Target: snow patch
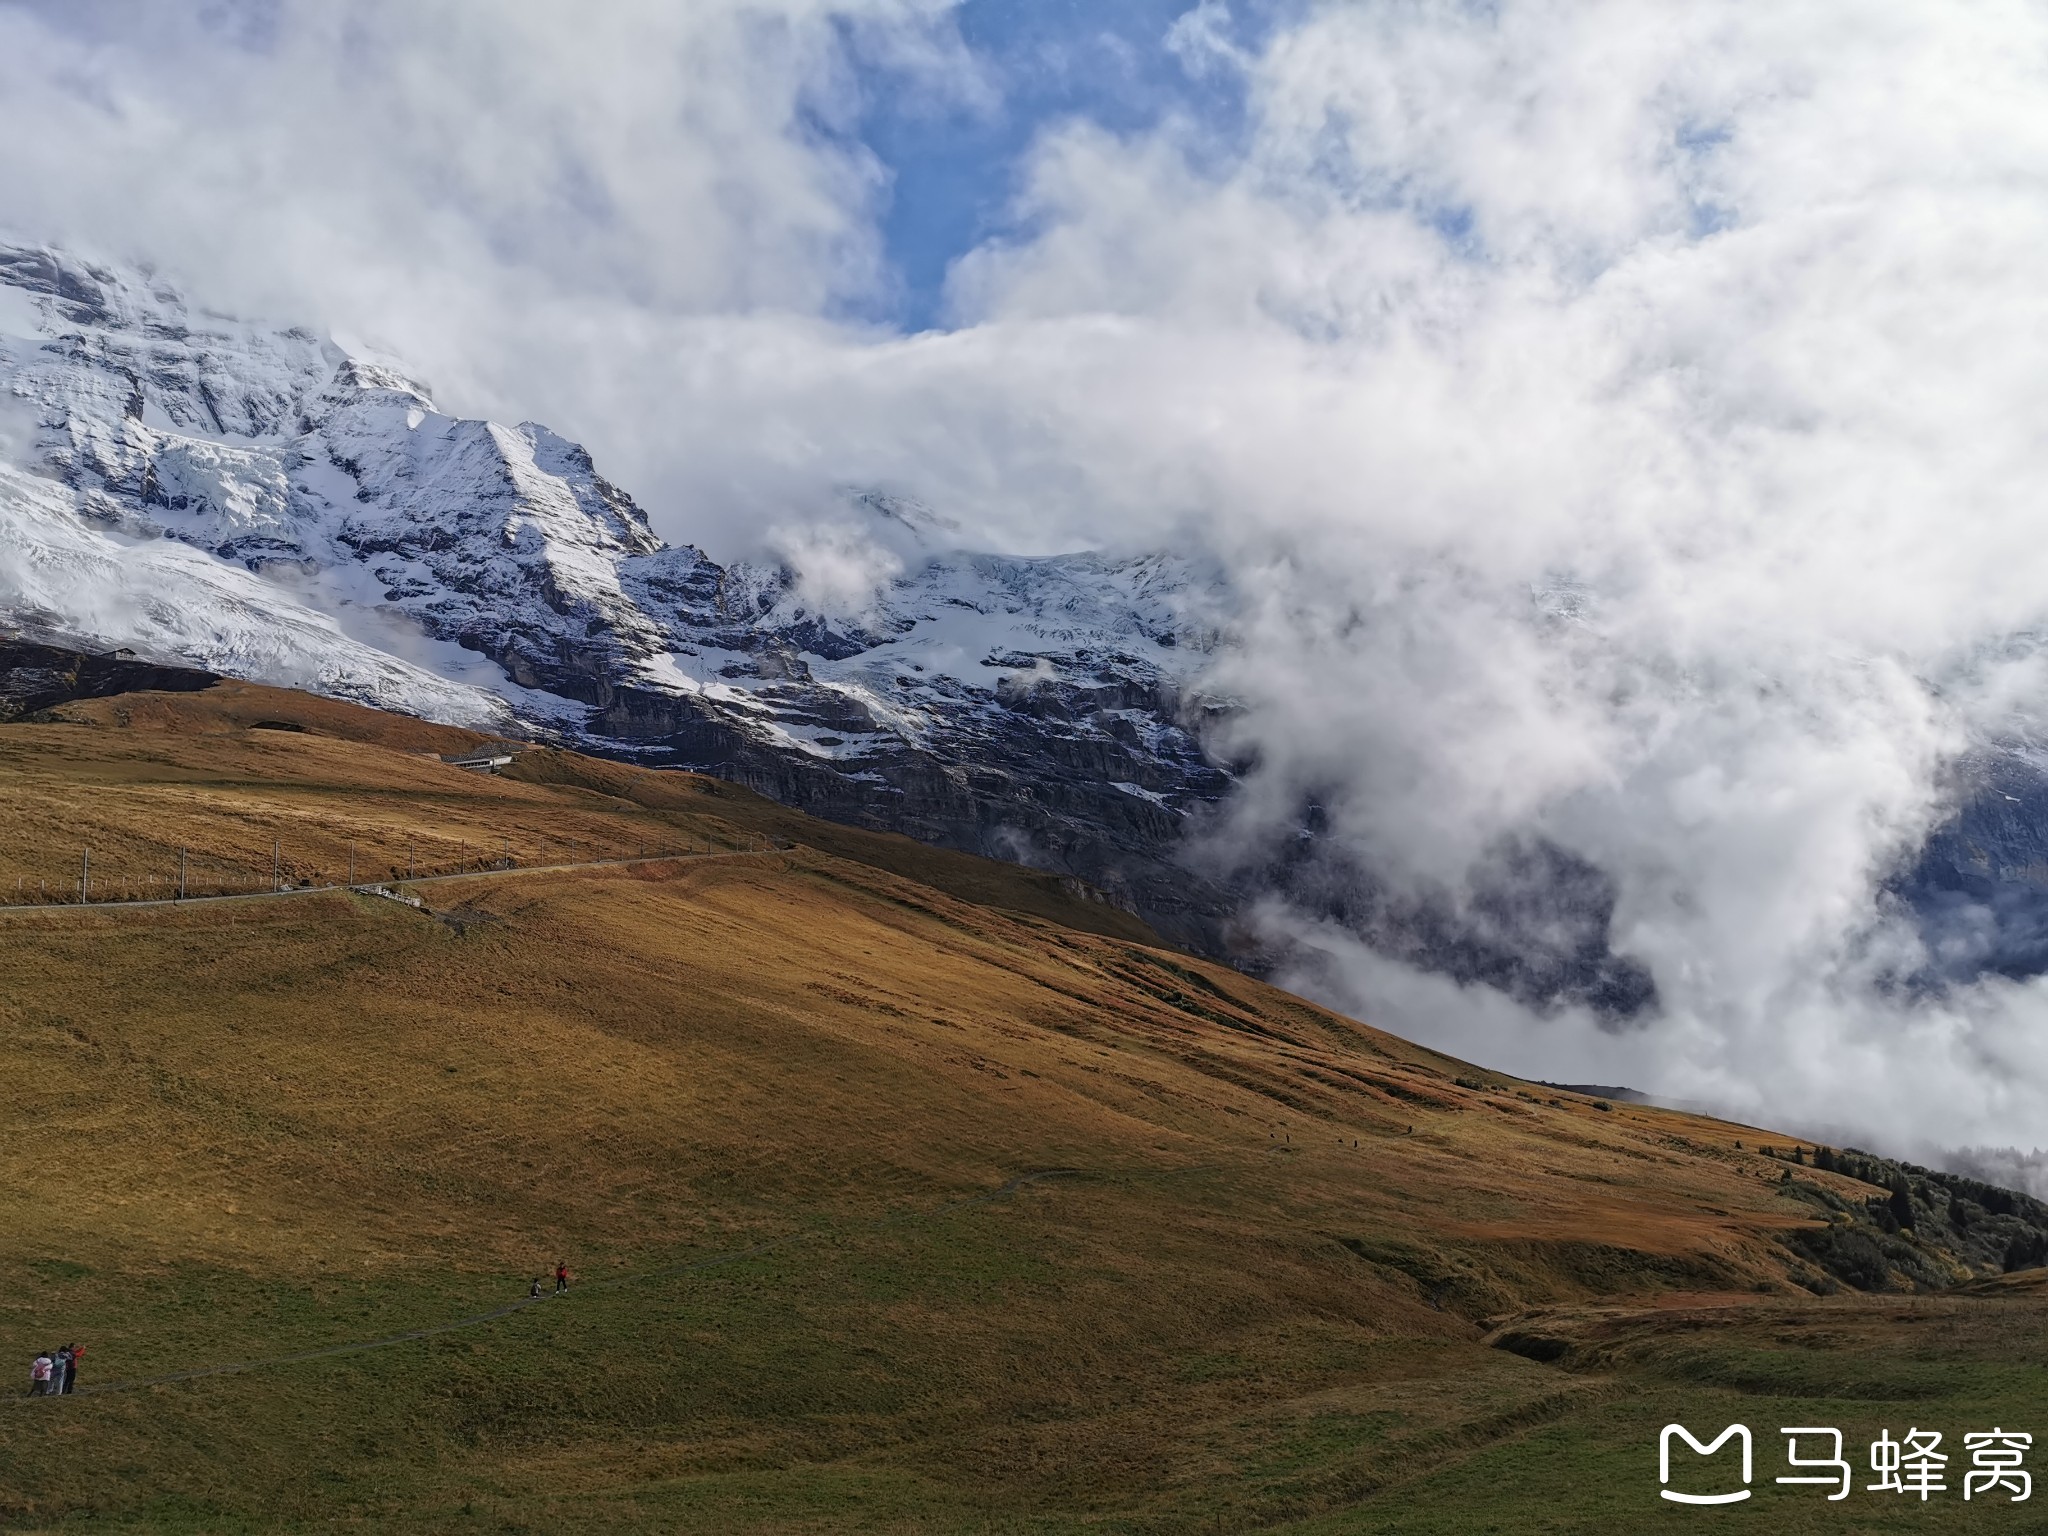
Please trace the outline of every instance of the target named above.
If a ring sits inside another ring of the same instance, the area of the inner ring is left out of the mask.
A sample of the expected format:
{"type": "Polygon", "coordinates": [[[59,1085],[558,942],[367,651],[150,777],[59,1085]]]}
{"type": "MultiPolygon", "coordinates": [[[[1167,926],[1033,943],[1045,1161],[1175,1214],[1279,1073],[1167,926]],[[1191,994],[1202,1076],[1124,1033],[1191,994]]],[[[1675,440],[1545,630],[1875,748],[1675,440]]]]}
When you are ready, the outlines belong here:
{"type": "Polygon", "coordinates": [[[21,288],[0,284],[0,336],[21,339],[38,339],[44,334],[44,322],[41,307],[35,297],[21,288]]]}

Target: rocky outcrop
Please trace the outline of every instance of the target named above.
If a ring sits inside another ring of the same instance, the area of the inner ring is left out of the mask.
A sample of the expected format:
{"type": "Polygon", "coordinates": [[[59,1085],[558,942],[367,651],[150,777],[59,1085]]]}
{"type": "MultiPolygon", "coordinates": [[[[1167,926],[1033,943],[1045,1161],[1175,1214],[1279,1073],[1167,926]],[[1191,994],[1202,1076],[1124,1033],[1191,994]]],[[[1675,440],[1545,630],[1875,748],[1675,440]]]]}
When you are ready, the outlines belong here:
{"type": "Polygon", "coordinates": [[[1927,963],[1911,984],[1936,986],[1995,973],[2018,979],[2048,973],[2048,757],[2030,746],[2014,744],[1973,754],[1958,767],[1952,788],[1956,811],[1926,841],[1917,858],[1893,881],[1893,891],[1916,916],[1929,953],[1927,963]]]}
{"type": "Polygon", "coordinates": [[[197,692],[215,685],[221,678],[203,670],[165,665],[143,660],[124,650],[109,653],[0,637],[0,721],[16,720],[73,700],[106,697],[137,691],[197,692]]]}

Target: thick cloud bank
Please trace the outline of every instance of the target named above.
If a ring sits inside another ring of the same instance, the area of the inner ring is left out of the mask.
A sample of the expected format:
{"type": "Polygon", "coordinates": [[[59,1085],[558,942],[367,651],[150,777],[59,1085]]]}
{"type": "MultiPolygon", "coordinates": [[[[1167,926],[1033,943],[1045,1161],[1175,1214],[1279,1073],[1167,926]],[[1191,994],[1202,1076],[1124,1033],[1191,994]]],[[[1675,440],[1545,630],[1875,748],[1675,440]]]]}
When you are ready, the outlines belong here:
{"type": "Polygon", "coordinates": [[[856,320],[892,279],[874,230],[889,178],[855,133],[876,92],[920,93],[957,111],[997,110],[1001,69],[966,50],[944,0],[736,0],[679,5],[276,4],[183,9],[13,3],[0,16],[0,204],[25,233],[155,258],[219,304],[307,315],[404,352],[457,406],[547,421],[586,440],[675,537],[816,553],[821,585],[853,588],[894,559],[819,521],[838,484],[918,494],[987,545],[1025,551],[1101,543],[1206,547],[1234,578],[1214,690],[1239,705],[1229,747],[1259,765],[1211,857],[1255,861],[1313,807],[1321,837],[1392,885],[1455,904],[1502,847],[1539,839],[1607,873],[1613,944],[1653,976],[1659,1010],[1620,1026],[1571,1009],[1536,1018],[1492,991],[1413,972],[1280,903],[1259,920],[1325,953],[1315,983],[1379,1021],[1505,1067],[1555,1079],[1618,1081],[1787,1123],[1903,1142],[2035,1144],[2048,1102],[2048,989],[2034,981],[1927,988],[1921,938],[1884,891],[1943,814],[1950,770],[1972,746],[2043,733],[2048,379],[2048,15],[2026,3],[1361,3],[1267,11],[1256,44],[1223,0],[1194,5],[1159,43],[1192,72],[1242,85],[1243,124],[1167,120],[1139,137],[1049,123],[1021,169],[1012,225],[953,266],[948,330],[906,337],[856,320]]]}

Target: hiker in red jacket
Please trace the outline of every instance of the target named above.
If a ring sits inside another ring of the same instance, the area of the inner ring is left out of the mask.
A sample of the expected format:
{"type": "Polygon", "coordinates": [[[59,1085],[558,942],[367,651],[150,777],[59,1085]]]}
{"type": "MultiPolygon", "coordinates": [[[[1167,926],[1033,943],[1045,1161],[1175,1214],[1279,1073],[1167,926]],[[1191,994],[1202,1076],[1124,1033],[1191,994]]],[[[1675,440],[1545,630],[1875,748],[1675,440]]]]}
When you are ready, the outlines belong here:
{"type": "Polygon", "coordinates": [[[555,1272],[555,1294],[560,1295],[567,1291],[569,1284],[569,1274],[566,1264],[566,1259],[558,1262],[555,1272]]]}

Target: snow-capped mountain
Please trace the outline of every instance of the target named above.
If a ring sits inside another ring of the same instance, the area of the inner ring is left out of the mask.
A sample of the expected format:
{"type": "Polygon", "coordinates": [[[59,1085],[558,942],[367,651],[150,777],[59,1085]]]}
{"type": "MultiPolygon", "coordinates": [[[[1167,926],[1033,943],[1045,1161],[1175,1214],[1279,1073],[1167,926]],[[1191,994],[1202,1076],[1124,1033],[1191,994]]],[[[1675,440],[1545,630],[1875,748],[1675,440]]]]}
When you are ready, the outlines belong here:
{"type": "MultiPolygon", "coordinates": [[[[1201,678],[1228,595],[1220,576],[1178,556],[1013,558],[945,548],[942,523],[913,503],[867,492],[852,505],[915,554],[856,616],[818,611],[786,568],[714,562],[696,548],[665,546],[631,497],[600,475],[586,450],[539,425],[456,419],[401,368],[299,329],[259,326],[200,311],[147,273],[0,243],[0,630],[45,632],[486,729],[556,738],[602,753],[722,774],[814,813],[1073,874],[1194,948],[1228,953],[1228,919],[1250,897],[1274,891],[1403,960],[1495,987],[1539,1007],[1574,1001],[1614,1018],[1656,1007],[1652,978],[1607,942],[1616,893],[1605,874],[1539,839],[1502,847],[1466,904],[1397,898],[1315,831],[1316,808],[1302,807],[1302,836],[1221,876],[1189,866],[1186,835],[1230,794],[1233,776],[1203,752],[1201,678]]],[[[1921,916],[1936,980],[2048,971],[2048,899],[2040,878],[2048,757],[1988,748],[1952,821],[1892,886],[1921,916]]]]}
{"type": "MultiPolygon", "coordinates": [[[[1229,901],[1171,861],[1183,818],[1222,796],[1230,779],[1202,755],[1184,689],[1214,636],[1191,617],[1206,577],[1175,557],[1018,559],[930,548],[853,619],[814,611],[783,568],[716,564],[695,548],[664,546],[633,499],[601,477],[587,452],[536,423],[511,427],[441,414],[419,380],[302,330],[264,328],[200,312],[146,273],[90,264],[51,250],[0,246],[0,614],[14,622],[446,720],[551,735],[652,763],[711,769],[819,813],[1079,874],[1187,939],[1212,940],[1229,901]]],[[[916,506],[869,494],[856,504],[876,519],[921,522],[916,506]]]]}

